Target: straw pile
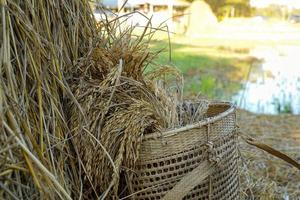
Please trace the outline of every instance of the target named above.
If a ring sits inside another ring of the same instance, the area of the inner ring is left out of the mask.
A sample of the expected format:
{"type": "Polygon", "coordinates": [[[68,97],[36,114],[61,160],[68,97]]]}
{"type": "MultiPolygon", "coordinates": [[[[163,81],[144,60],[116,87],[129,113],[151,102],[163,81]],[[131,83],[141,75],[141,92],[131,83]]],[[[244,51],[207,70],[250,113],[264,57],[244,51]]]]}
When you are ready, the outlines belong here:
{"type": "Polygon", "coordinates": [[[0,199],[71,199],[71,194],[80,195],[81,182],[78,171],[78,167],[74,161],[73,149],[68,145],[69,133],[63,109],[63,98],[67,95],[71,95],[70,90],[65,82],[64,73],[72,68],[74,62],[84,55],[91,48],[93,39],[96,35],[96,25],[91,13],[88,1],[58,1],[22,0],[0,0],[0,19],[0,42],[1,46],[0,67],[0,177],[0,199]]]}

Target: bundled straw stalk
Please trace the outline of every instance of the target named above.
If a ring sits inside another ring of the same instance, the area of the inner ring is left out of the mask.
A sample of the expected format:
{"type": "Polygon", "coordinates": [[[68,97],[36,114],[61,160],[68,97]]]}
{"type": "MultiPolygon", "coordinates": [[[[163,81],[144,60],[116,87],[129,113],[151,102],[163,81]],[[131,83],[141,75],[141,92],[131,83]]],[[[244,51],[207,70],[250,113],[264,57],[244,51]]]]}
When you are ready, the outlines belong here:
{"type": "Polygon", "coordinates": [[[70,93],[64,77],[64,72],[71,70],[74,62],[84,55],[91,47],[93,39],[96,38],[96,25],[90,10],[88,2],[84,0],[66,1],[55,0],[51,1],[29,0],[0,0],[0,7],[1,17],[0,24],[0,41],[1,46],[0,69],[0,176],[0,199],[71,199],[71,194],[82,195],[78,163],[73,161],[76,156],[68,143],[70,137],[63,109],[63,97],[70,93]]]}

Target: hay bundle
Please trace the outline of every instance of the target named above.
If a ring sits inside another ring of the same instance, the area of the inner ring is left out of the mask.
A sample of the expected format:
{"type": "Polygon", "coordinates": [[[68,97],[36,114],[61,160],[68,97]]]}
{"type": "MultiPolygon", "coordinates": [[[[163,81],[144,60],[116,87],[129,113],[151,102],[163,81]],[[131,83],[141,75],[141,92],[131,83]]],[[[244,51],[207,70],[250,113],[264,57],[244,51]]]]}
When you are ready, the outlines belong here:
{"type": "Polygon", "coordinates": [[[214,33],[217,27],[218,23],[217,18],[212,11],[209,5],[209,4],[202,0],[197,0],[193,1],[188,11],[189,15],[188,28],[186,34],[189,37],[199,37],[202,35],[200,34],[214,33]]]}
{"type": "Polygon", "coordinates": [[[80,196],[81,181],[79,175],[79,168],[74,161],[73,151],[68,144],[69,133],[63,109],[62,101],[68,90],[68,86],[65,82],[64,72],[70,70],[76,60],[86,54],[92,45],[92,38],[96,38],[96,25],[90,10],[88,2],[84,0],[66,1],[55,0],[51,1],[29,0],[1,0],[0,5],[0,33],[1,54],[0,59],[0,170],[0,199],[71,199],[71,194],[80,196]]]}
{"type": "Polygon", "coordinates": [[[85,178],[86,191],[86,195],[92,198],[95,192],[105,194],[113,188],[113,192],[108,193],[116,198],[120,195],[118,189],[120,181],[120,174],[128,169],[133,169],[138,157],[139,149],[143,134],[155,132],[169,127],[178,123],[178,117],[176,107],[174,101],[177,97],[169,95],[165,90],[158,86],[154,80],[157,74],[176,72],[165,67],[152,72],[146,76],[143,72],[145,69],[153,60],[155,53],[148,50],[149,43],[145,36],[148,28],[152,32],[151,28],[146,27],[143,34],[139,37],[134,37],[132,33],[135,27],[126,28],[125,30],[120,31],[119,21],[116,21],[111,24],[106,24],[107,27],[101,33],[102,37],[99,43],[79,65],[73,78],[70,82],[72,86],[72,90],[85,115],[78,115],[79,110],[75,103],[70,104],[70,126],[73,131],[75,147],[78,147],[85,171],[83,175],[85,178]],[[87,122],[84,128],[80,122],[85,120],[87,122]]]}

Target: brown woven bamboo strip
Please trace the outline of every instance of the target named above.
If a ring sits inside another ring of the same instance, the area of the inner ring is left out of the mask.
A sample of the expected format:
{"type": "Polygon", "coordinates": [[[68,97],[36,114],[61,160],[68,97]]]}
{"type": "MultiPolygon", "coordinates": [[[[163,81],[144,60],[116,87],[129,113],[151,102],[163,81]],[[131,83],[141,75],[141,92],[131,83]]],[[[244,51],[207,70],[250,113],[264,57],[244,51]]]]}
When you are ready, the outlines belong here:
{"type": "Polygon", "coordinates": [[[186,194],[199,184],[211,174],[214,170],[215,166],[206,161],[202,163],[196,168],[186,176],[174,187],[164,196],[163,200],[183,199],[186,194]]]}

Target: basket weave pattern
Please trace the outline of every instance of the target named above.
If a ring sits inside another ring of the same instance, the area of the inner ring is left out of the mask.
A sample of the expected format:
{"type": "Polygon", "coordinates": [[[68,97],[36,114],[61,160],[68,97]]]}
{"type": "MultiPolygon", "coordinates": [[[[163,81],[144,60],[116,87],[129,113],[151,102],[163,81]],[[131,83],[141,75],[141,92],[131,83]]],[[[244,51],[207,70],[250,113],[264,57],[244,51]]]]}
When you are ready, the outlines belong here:
{"type": "MultiPolygon", "coordinates": [[[[229,104],[225,103],[216,103],[209,106],[207,113],[208,118],[198,123],[191,126],[190,128],[186,127],[181,130],[167,132],[160,134],[152,134],[143,140],[141,153],[137,168],[133,177],[132,185],[130,187],[132,193],[134,193],[133,199],[143,200],[146,199],[163,199],[166,194],[171,191],[173,187],[202,163],[207,162],[211,167],[212,173],[198,184],[196,181],[192,188],[188,193],[183,195],[185,199],[205,199],[218,200],[222,199],[231,200],[239,199],[239,185],[237,161],[238,160],[237,143],[237,137],[235,131],[236,121],[235,108],[229,104]]],[[[175,191],[174,194],[177,200],[178,195],[181,191],[175,191]]]]}

